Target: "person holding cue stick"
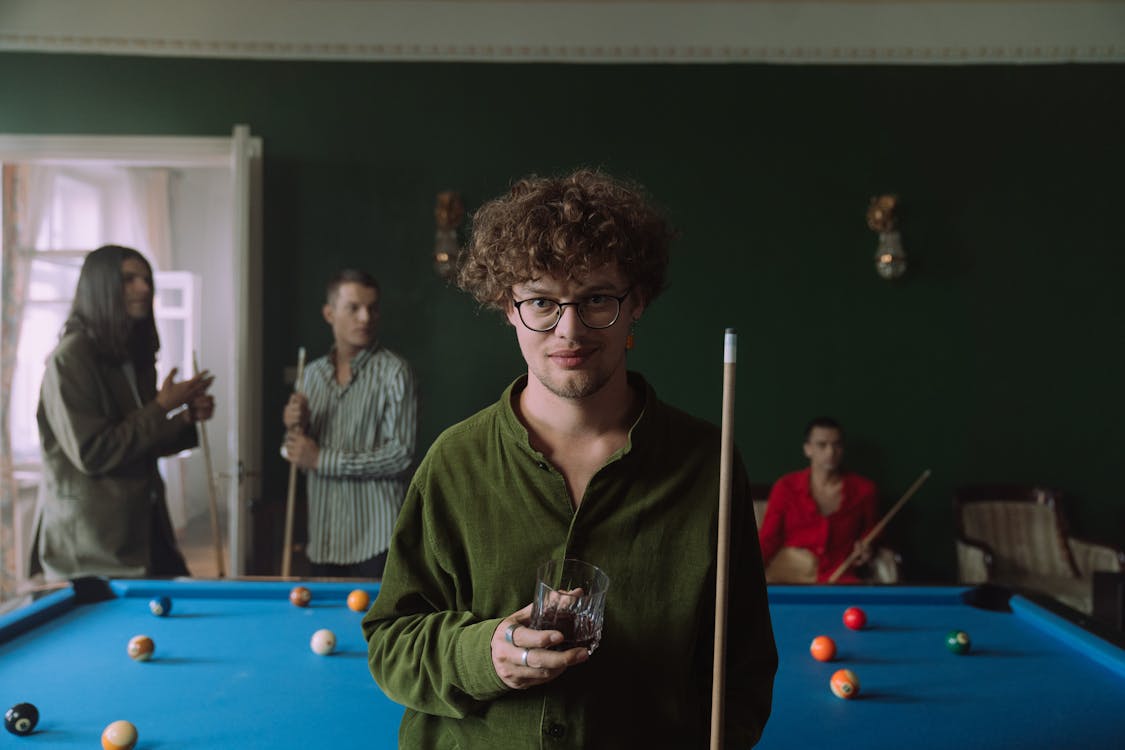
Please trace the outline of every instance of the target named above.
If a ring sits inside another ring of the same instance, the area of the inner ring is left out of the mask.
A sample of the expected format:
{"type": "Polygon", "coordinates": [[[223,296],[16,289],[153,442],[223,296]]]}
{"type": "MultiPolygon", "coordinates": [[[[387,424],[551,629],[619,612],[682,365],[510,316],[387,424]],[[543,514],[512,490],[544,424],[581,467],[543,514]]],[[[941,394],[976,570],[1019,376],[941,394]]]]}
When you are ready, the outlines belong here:
{"type": "MultiPolygon", "coordinates": [[[[413,372],[406,359],[384,347],[378,340],[381,291],[375,278],[362,270],[348,269],[336,273],[327,284],[322,316],[332,330],[333,346],[327,354],[309,363],[282,413],[286,431],[283,455],[295,467],[306,472],[308,503],[308,553],[312,576],[379,578],[383,572],[386,553],[414,458],[417,423],[417,391],[413,372]]],[[[288,573],[292,524],[287,521],[286,549],[283,553],[283,575],[288,573]]],[[[293,483],[291,478],[286,518],[291,515],[293,483]]]]}
{"type": "MultiPolygon", "coordinates": [[[[410,484],[391,545],[380,593],[363,622],[372,674],[387,696],[406,707],[399,738],[401,748],[468,747],[527,749],[557,740],[567,747],[705,747],[710,733],[716,598],[720,430],[665,403],[641,374],[626,368],[634,328],[664,287],[672,231],[639,188],[593,170],[553,178],[527,177],[477,211],[459,272],[458,285],[501,316],[516,338],[527,368],[492,405],[443,432],[431,447],[410,484]],[[564,633],[530,628],[535,571],[542,562],[568,557],[600,567],[610,579],[599,646],[555,650],[564,633]]],[[[777,658],[745,467],[736,453],[730,463],[729,555],[724,663],[726,711],[722,722],[726,748],[747,748],[758,742],[770,713],[777,658]]]]}
{"type": "Polygon", "coordinates": [[[828,417],[817,417],[805,427],[803,451],[810,464],[807,468],[781,476],[772,486],[758,538],[766,564],[766,577],[769,582],[787,584],[825,582],[834,575],[833,582],[854,583],[860,581],[855,567],[865,564],[871,556],[871,548],[863,536],[874,527],[877,517],[877,489],[875,483],[860,475],[844,470],[844,430],[837,421],[828,417]],[[846,558],[849,564],[842,572],[837,570],[846,558]]]}

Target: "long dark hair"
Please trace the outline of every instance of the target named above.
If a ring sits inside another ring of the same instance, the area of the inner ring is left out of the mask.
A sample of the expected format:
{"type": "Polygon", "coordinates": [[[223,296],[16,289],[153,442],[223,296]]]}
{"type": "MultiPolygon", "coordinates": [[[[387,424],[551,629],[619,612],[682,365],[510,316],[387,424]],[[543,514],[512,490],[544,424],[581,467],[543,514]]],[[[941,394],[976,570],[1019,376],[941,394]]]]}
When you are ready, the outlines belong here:
{"type": "Polygon", "coordinates": [[[62,333],[82,332],[93,340],[100,355],[114,362],[132,361],[138,368],[151,368],[160,345],[152,309],[144,320],[134,320],[128,316],[125,306],[122,267],[125,261],[132,258],[142,262],[151,276],[152,269],[147,259],[136,250],[118,245],[106,245],[95,250],[86,256],[80,272],[74,300],[62,333]]]}

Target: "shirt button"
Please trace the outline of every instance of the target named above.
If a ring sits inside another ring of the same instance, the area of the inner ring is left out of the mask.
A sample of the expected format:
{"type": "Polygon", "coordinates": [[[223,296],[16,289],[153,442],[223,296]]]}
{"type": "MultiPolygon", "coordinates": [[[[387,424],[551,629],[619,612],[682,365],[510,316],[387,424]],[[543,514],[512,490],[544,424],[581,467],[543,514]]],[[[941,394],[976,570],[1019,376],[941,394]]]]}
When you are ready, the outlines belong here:
{"type": "Polygon", "coordinates": [[[565,736],[566,731],[565,726],[559,723],[550,723],[545,730],[545,734],[553,738],[559,739],[565,736]]]}
{"type": "Polygon", "coordinates": [[[547,463],[540,461],[541,462],[537,462],[538,469],[539,468],[547,471],[548,467],[547,463]]]}

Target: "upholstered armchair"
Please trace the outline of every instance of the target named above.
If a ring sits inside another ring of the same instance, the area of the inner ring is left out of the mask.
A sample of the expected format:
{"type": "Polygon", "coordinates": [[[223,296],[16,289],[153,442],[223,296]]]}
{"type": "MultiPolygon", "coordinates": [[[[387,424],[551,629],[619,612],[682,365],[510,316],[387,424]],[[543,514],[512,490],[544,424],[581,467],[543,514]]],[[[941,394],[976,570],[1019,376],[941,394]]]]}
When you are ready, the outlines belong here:
{"type": "Polygon", "coordinates": [[[955,539],[960,582],[965,583],[995,583],[1043,592],[1084,613],[1091,614],[1093,605],[1092,579],[1095,571],[1120,572],[1125,569],[1125,554],[1121,550],[1070,536],[1059,493],[1051,489],[1021,485],[974,485],[957,488],[954,499],[955,539]]]}
{"type": "MultiPolygon", "coordinates": [[[[871,560],[867,564],[869,574],[867,579],[870,583],[885,584],[896,584],[901,582],[901,556],[895,551],[885,546],[876,546],[873,551],[871,560]]],[[[757,524],[760,528],[764,517],[771,485],[751,482],[750,489],[757,524]]]]}

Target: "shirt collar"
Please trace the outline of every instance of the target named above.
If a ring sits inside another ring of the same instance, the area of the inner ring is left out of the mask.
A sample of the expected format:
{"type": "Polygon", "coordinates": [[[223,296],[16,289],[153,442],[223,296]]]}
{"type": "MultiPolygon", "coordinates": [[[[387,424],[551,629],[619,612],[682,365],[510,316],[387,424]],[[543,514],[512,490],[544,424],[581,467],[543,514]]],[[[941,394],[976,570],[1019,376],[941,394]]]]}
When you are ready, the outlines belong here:
{"type": "MultiPolygon", "coordinates": [[[[362,349],[353,356],[350,363],[353,380],[357,372],[361,371],[372,358],[374,354],[378,349],[380,345],[378,341],[374,341],[369,347],[362,349]]],[[[333,346],[329,354],[329,361],[335,366],[337,352],[337,348],[333,346]]]]}
{"type": "MultiPolygon", "coordinates": [[[[627,375],[630,387],[642,393],[643,402],[641,410],[634,424],[630,427],[626,444],[621,451],[609,460],[629,454],[638,443],[643,444],[646,437],[654,431],[654,409],[658,403],[654,389],[639,373],[630,371],[627,375]]],[[[518,444],[539,460],[544,460],[542,454],[532,448],[526,427],[515,413],[513,406],[513,398],[527,386],[528,375],[524,374],[515,379],[505,390],[501,398],[501,418],[504,429],[517,440],[518,444]]]]}

